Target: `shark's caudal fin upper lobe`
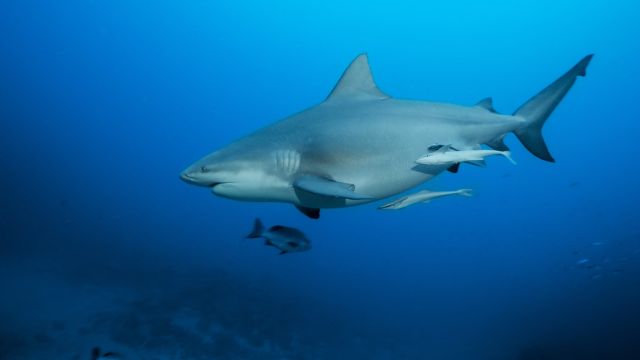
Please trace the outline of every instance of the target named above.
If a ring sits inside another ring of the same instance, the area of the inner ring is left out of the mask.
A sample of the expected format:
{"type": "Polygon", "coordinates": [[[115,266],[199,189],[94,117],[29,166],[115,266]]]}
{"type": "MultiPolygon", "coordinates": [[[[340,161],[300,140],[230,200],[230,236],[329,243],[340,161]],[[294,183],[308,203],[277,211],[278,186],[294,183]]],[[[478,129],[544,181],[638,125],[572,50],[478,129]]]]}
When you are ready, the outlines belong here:
{"type": "Polygon", "coordinates": [[[516,135],[523,145],[534,155],[543,160],[551,162],[555,161],[551,155],[543,138],[541,131],[544,124],[548,117],[570,89],[578,76],[585,76],[587,67],[593,56],[592,54],[586,56],[567,72],[555,81],[525,103],[513,114],[523,118],[527,121],[524,126],[514,131],[516,135]]]}

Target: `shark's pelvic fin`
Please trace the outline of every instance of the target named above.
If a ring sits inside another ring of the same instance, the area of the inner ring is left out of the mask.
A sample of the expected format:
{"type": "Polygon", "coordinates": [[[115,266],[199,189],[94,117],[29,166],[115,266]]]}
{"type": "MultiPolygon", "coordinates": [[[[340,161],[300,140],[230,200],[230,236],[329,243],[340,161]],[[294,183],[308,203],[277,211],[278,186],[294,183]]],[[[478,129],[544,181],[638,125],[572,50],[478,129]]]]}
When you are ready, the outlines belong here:
{"type": "Polygon", "coordinates": [[[294,181],[293,185],[294,187],[314,194],[338,198],[357,200],[371,199],[371,197],[354,192],[355,186],[352,184],[343,183],[320,177],[311,175],[306,175],[300,177],[294,181]]]}
{"type": "Polygon", "coordinates": [[[490,96],[479,101],[475,106],[482,108],[494,113],[497,113],[493,106],[492,99],[490,96]]]}
{"type": "Polygon", "coordinates": [[[310,208],[298,205],[294,206],[301,212],[308,217],[312,219],[319,219],[320,217],[320,209],[316,208],[310,208]]]}
{"type": "Polygon", "coordinates": [[[368,62],[367,54],[363,53],[356,57],[345,71],[325,101],[363,100],[386,99],[390,97],[379,90],[374,81],[368,62]]]}
{"type": "Polygon", "coordinates": [[[570,89],[578,76],[585,76],[587,67],[593,56],[592,54],[586,56],[567,72],[555,81],[525,103],[513,114],[524,118],[526,122],[523,127],[514,131],[516,135],[523,145],[534,155],[543,160],[551,162],[555,161],[550,153],[541,133],[543,125],[549,116],[570,89]]]}

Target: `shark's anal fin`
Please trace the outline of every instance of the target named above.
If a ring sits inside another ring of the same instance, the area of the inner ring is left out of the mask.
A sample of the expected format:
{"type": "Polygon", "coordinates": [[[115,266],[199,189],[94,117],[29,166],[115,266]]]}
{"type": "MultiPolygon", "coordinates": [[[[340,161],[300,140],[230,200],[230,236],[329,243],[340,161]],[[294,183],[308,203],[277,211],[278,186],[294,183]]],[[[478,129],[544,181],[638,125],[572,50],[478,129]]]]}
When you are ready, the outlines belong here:
{"type": "Polygon", "coordinates": [[[504,142],[504,138],[506,134],[504,134],[486,143],[489,147],[490,147],[495,150],[502,151],[508,151],[509,149],[504,142]]]}
{"type": "Polygon", "coordinates": [[[310,208],[298,205],[294,205],[298,210],[308,217],[312,219],[319,219],[320,217],[320,209],[316,208],[310,208]]]}
{"type": "Polygon", "coordinates": [[[317,176],[309,175],[305,175],[296,179],[293,184],[294,187],[317,195],[327,196],[330,197],[357,200],[363,200],[370,199],[372,197],[356,193],[354,185],[335,181],[317,176]]]}

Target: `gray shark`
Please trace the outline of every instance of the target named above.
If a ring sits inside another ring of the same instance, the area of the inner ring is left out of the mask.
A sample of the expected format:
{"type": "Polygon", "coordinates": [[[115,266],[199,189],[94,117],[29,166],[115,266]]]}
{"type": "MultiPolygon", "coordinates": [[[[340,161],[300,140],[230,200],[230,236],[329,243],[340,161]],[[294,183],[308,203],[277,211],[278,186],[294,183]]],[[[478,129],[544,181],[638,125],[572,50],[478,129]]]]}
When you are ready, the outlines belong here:
{"type": "Polygon", "coordinates": [[[191,184],[207,187],[216,195],[237,200],[291,203],[310,218],[319,218],[321,208],[338,208],[363,204],[398,194],[427,181],[447,170],[457,171],[457,165],[423,165],[415,163],[431,146],[446,144],[459,150],[478,149],[483,144],[500,151],[508,150],[502,139],[512,131],[524,146],[534,155],[543,160],[554,162],[540,131],[546,120],[572,86],[578,76],[584,76],[592,55],[586,56],[562,76],[526,102],[511,115],[500,114],[493,109],[491,98],[485,99],[473,106],[468,106],[391,98],[379,89],[373,79],[366,54],[360,54],[348,67],[328,97],[321,103],[266,127],[236,141],[206,156],[183,171],[180,178],[191,184]]]}

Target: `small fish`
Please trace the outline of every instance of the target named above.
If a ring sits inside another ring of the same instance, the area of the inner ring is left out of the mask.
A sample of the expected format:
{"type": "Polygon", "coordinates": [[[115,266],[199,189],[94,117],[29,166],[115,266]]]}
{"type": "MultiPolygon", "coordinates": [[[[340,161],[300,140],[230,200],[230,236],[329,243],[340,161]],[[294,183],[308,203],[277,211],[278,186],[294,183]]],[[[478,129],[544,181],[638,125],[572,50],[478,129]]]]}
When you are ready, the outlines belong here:
{"type": "Polygon", "coordinates": [[[103,353],[99,347],[94,347],[92,350],[91,356],[91,360],[97,360],[116,359],[120,359],[123,357],[119,354],[114,352],[105,352],[103,353]]]}
{"type": "Polygon", "coordinates": [[[576,263],[576,265],[584,265],[588,263],[589,261],[589,259],[587,258],[583,258],[579,260],[576,263]]]}
{"type": "Polygon", "coordinates": [[[472,196],[472,189],[461,189],[454,191],[434,192],[427,190],[420,191],[401,198],[395,200],[390,203],[385,204],[378,207],[378,209],[391,210],[395,210],[404,208],[417,203],[427,203],[434,199],[446,196],[455,195],[465,196],[468,197],[472,196]]]}
{"type": "Polygon", "coordinates": [[[280,255],[292,252],[299,252],[306,251],[311,249],[311,242],[307,238],[304,233],[297,229],[280,225],[276,225],[266,230],[259,218],[256,218],[252,232],[246,238],[265,238],[265,245],[274,247],[280,250],[280,255]]]}
{"type": "Polygon", "coordinates": [[[514,164],[517,164],[511,157],[510,151],[503,151],[482,149],[472,150],[460,150],[458,151],[451,148],[452,147],[448,145],[440,148],[416,160],[416,163],[424,165],[443,165],[475,161],[483,161],[485,157],[495,155],[500,155],[505,157],[514,164]]]}

